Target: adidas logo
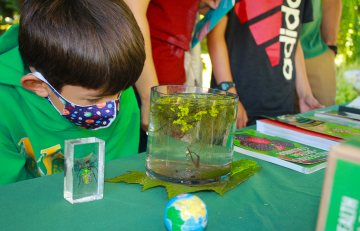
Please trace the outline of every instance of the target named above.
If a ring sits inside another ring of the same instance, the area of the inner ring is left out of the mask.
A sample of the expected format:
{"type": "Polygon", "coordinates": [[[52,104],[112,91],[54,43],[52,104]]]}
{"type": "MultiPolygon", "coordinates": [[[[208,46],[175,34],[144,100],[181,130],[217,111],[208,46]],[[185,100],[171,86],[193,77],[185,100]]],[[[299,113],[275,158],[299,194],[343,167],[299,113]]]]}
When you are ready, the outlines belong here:
{"type": "Polygon", "coordinates": [[[284,51],[283,74],[285,78],[289,80],[292,78],[293,68],[293,64],[290,58],[295,48],[296,39],[298,35],[296,30],[300,24],[300,10],[298,9],[302,1],[300,0],[243,0],[235,4],[234,9],[239,19],[242,24],[263,14],[277,7],[281,6],[281,10],[261,20],[254,23],[249,26],[251,32],[257,45],[260,45],[278,36],[280,40],[270,45],[265,48],[267,54],[270,62],[273,67],[279,65],[280,61],[281,43],[284,43],[284,51]],[[285,20],[285,28],[282,28],[282,18],[284,14],[285,20]],[[286,1],[288,6],[282,5],[284,1],[286,1]]]}

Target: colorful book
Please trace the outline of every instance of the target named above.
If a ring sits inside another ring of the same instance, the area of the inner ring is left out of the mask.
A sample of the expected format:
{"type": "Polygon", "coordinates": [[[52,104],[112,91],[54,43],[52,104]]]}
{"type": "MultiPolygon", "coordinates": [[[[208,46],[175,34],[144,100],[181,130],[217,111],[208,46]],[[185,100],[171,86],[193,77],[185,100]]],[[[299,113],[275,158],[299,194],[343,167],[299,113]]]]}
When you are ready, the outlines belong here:
{"type": "Polygon", "coordinates": [[[344,139],[347,139],[352,137],[356,135],[360,135],[360,131],[359,129],[351,128],[343,126],[336,124],[329,123],[300,116],[301,115],[285,115],[281,116],[275,117],[275,119],[281,122],[287,123],[304,129],[324,134],[344,139]]]}
{"type": "Polygon", "coordinates": [[[196,24],[193,37],[192,39],[192,43],[191,48],[192,48],[204,38],[227,13],[233,8],[235,4],[235,0],[222,0],[219,5],[217,9],[214,10],[212,9],[205,15],[203,19],[196,24]]]}
{"type": "Polygon", "coordinates": [[[305,129],[289,124],[274,120],[270,119],[264,119],[262,120],[257,120],[257,131],[270,135],[279,137],[290,140],[296,142],[322,149],[328,151],[332,145],[337,145],[339,142],[344,140],[344,139],[324,134],[305,129]]]}
{"type": "Polygon", "coordinates": [[[289,168],[302,173],[308,174],[326,167],[327,151],[305,145],[275,136],[271,136],[252,130],[239,130],[241,131],[236,131],[234,143],[234,151],[256,158],[260,159],[285,167],[289,168]]]}
{"type": "MultiPolygon", "coordinates": [[[[319,111],[315,112],[315,116],[317,117],[334,119],[331,121],[335,121],[332,123],[339,124],[338,122],[347,122],[356,124],[360,125],[360,115],[357,114],[344,112],[342,111],[329,110],[327,111],[319,111]]],[[[327,122],[326,120],[325,122],[327,122]]]]}

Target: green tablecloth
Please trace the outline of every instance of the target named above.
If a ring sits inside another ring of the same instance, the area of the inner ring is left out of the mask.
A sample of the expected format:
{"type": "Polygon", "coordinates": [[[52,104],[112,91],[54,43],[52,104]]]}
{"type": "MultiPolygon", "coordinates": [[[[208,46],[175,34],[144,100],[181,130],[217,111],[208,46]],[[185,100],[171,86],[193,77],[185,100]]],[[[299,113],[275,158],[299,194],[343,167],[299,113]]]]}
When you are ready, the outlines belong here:
{"type": "MultiPolygon", "coordinates": [[[[63,173],[6,185],[0,187],[0,230],[139,230],[166,230],[164,223],[164,208],[168,201],[165,189],[161,186],[141,192],[142,186],[134,184],[118,183],[104,183],[104,198],[100,200],[72,205],[63,198],[63,173]]],[[[235,188],[226,193],[223,197],[214,192],[202,192],[194,193],[206,203],[209,213],[209,219],[207,231],[230,230],[315,230],[325,169],[306,175],[262,160],[254,159],[263,169],[235,188]]],[[[116,160],[105,163],[105,180],[125,173],[129,171],[145,171],[145,153],[116,160]]],[[[253,158],[238,153],[234,153],[234,160],[253,158]]]]}
{"type": "MultiPolygon", "coordinates": [[[[63,198],[63,174],[56,174],[40,178],[16,183],[0,187],[0,230],[124,230],[166,230],[164,223],[164,208],[168,201],[165,189],[160,187],[141,192],[141,185],[121,183],[104,183],[104,198],[100,200],[72,205],[63,198]]],[[[214,192],[202,192],[196,193],[207,205],[209,213],[209,222],[206,231],[218,230],[314,230],[315,228],[324,174],[323,170],[307,175],[276,165],[260,160],[256,160],[263,169],[234,189],[226,193],[223,197],[214,192]]],[[[125,173],[129,170],[145,171],[145,153],[134,156],[107,162],[105,166],[105,180],[125,173]]],[[[236,153],[233,160],[244,159],[249,157],[236,153]]]]}

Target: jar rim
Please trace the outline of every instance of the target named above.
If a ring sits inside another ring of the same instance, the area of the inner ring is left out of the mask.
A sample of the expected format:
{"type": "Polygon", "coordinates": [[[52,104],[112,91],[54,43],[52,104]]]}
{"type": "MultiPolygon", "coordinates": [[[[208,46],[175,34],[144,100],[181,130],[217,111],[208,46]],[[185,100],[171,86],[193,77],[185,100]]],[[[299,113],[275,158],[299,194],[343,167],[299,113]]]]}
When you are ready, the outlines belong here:
{"type": "MultiPolygon", "coordinates": [[[[229,96],[229,98],[217,99],[215,100],[229,100],[238,99],[239,97],[238,95],[233,93],[217,89],[211,88],[194,86],[180,85],[159,85],[151,87],[151,91],[159,93],[163,95],[169,95],[169,96],[175,93],[184,93],[203,94],[207,94],[224,95],[229,96]],[[181,90],[182,89],[187,89],[190,91],[188,92],[176,92],[177,89],[181,90]],[[165,90],[160,90],[160,89],[164,89],[165,90]]],[[[208,99],[198,99],[201,100],[210,100],[208,99]]]]}

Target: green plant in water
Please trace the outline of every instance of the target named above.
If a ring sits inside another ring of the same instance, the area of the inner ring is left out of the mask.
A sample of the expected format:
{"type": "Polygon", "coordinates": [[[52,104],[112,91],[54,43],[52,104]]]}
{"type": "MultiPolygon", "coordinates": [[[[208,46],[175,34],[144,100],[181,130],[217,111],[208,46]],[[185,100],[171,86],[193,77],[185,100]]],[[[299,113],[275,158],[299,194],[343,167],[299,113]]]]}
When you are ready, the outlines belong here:
{"type": "Polygon", "coordinates": [[[225,176],[230,172],[231,152],[233,136],[237,107],[237,99],[229,95],[203,94],[182,94],[168,95],[152,100],[150,112],[149,141],[149,158],[147,164],[148,169],[159,175],[179,179],[190,180],[194,181],[201,180],[214,179],[220,176],[225,176]]]}
{"type": "MultiPolygon", "coordinates": [[[[185,132],[194,126],[192,125],[187,123],[186,118],[184,117],[188,116],[189,112],[189,105],[186,105],[186,103],[184,104],[179,106],[178,109],[181,111],[177,113],[177,114],[179,118],[178,120],[173,121],[173,124],[177,124],[182,125],[181,131],[185,132]]],[[[170,109],[175,112],[175,109],[173,108],[170,109]]]]}
{"type": "Polygon", "coordinates": [[[229,96],[225,95],[203,94],[176,94],[168,96],[162,97],[151,104],[151,113],[152,118],[155,122],[155,126],[154,132],[158,137],[171,135],[176,139],[180,139],[186,135],[192,139],[190,145],[194,142],[211,143],[210,140],[214,141],[223,139],[224,135],[231,127],[235,120],[236,109],[235,104],[235,100],[229,96]],[[195,139],[200,135],[202,139],[195,139]],[[210,129],[216,129],[211,132],[210,129]]]}

